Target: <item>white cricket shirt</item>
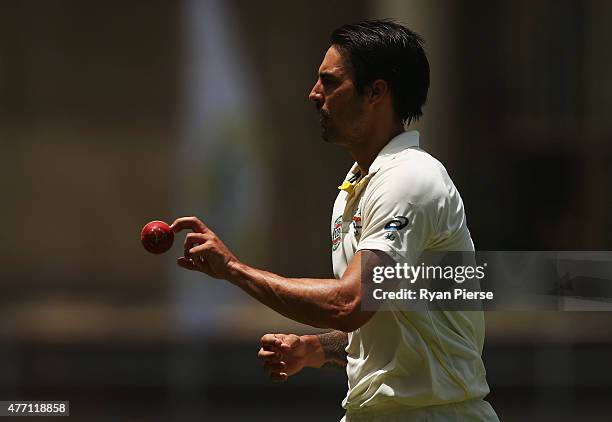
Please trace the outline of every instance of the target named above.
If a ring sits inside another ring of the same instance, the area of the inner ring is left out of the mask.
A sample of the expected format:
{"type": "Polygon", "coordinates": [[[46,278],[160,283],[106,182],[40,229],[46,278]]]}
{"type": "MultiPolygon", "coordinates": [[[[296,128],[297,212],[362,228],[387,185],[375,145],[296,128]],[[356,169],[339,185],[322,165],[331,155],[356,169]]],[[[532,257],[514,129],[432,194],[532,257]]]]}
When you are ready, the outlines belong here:
{"type": "MultiPolygon", "coordinates": [[[[381,412],[396,408],[404,409],[454,403],[483,398],[489,391],[481,356],[484,339],[484,320],[482,312],[446,311],[395,311],[378,311],[363,327],[348,334],[348,393],[343,403],[348,415],[371,411],[381,412]]],[[[419,148],[419,132],[410,130],[393,138],[380,152],[365,177],[359,178],[359,167],[355,164],[345,179],[334,205],[332,216],[332,258],[335,277],[340,278],[358,249],[383,250],[397,262],[418,265],[417,259],[424,250],[474,251],[474,247],[467,227],[462,199],[442,164],[419,148]],[[389,231],[389,223],[403,228],[389,231]]]]}

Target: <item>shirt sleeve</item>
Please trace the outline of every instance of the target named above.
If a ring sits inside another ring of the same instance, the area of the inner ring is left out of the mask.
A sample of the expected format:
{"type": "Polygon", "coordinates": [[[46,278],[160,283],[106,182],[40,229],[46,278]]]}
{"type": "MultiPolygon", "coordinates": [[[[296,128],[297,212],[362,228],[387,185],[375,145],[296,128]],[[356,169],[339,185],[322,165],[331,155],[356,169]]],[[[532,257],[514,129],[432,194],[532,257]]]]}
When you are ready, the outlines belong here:
{"type": "Polygon", "coordinates": [[[364,196],[362,206],[362,233],[356,250],[370,249],[383,251],[397,262],[404,262],[410,265],[417,265],[417,260],[425,249],[427,243],[433,232],[433,212],[430,195],[422,195],[423,189],[405,178],[410,176],[397,171],[374,178],[364,196]]]}

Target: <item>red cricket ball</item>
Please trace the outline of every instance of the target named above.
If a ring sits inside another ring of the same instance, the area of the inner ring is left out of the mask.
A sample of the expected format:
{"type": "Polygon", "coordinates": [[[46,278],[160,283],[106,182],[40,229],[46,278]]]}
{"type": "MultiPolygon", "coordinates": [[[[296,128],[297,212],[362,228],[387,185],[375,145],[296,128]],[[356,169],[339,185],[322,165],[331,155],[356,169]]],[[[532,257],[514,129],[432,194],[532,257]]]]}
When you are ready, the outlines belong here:
{"type": "Polygon", "coordinates": [[[156,254],[160,254],[169,250],[173,244],[174,236],[173,232],[168,224],[162,221],[155,220],[148,223],[142,228],[141,235],[141,241],[145,249],[151,253],[156,254]]]}

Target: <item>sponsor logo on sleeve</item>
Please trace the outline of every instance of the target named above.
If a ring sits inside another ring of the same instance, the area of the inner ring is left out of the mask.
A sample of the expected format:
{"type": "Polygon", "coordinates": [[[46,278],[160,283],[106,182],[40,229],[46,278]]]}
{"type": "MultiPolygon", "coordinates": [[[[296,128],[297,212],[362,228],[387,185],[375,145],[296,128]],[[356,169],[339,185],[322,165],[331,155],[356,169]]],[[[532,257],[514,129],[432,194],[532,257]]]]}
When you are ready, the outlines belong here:
{"type": "Polygon", "coordinates": [[[409,223],[409,221],[407,217],[403,216],[395,216],[393,219],[386,223],[384,227],[385,232],[386,231],[397,231],[401,230],[406,227],[409,223]]]}
{"type": "Polygon", "coordinates": [[[396,235],[392,231],[388,231],[385,235],[384,237],[386,240],[390,240],[392,241],[396,239],[396,235]]]}
{"type": "Polygon", "coordinates": [[[397,232],[403,229],[408,226],[409,222],[408,218],[404,216],[394,216],[394,218],[387,222],[384,227],[385,232],[384,237],[385,240],[394,241],[399,237],[397,232]]]}

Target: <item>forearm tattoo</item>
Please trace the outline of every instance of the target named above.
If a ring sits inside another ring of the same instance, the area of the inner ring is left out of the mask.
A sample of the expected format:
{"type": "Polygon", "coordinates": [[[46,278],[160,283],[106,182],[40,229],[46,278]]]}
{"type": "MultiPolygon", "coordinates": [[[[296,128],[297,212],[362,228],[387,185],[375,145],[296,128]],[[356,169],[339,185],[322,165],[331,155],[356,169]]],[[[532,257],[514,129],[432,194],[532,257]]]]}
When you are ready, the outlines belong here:
{"type": "Polygon", "coordinates": [[[321,367],[326,368],[336,368],[341,369],[346,367],[347,361],[347,354],[345,350],[348,343],[348,337],[347,333],[340,331],[331,331],[326,333],[318,334],[317,336],[324,352],[326,363],[321,367]]]}

